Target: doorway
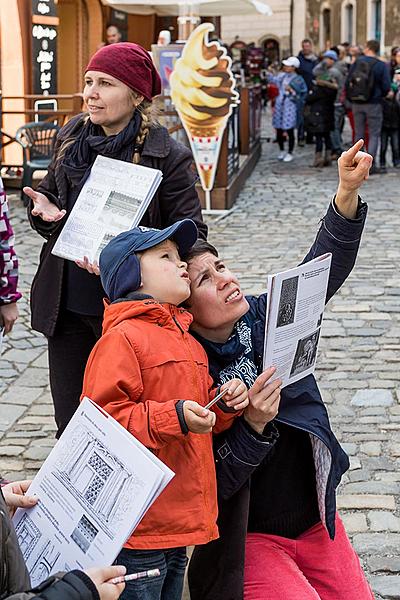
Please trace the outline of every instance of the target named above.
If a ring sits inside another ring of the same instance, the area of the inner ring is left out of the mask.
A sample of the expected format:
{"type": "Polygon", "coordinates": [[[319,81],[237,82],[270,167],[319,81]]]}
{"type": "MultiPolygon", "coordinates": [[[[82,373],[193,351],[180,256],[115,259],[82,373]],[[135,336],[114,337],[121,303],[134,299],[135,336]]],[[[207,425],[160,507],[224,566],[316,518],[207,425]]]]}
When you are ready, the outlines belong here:
{"type": "MultiPolygon", "coordinates": [[[[59,18],[58,39],[58,62],[57,66],[58,80],[58,94],[70,94],[81,92],[82,88],[83,74],[84,69],[89,59],[89,23],[87,6],[85,0],[59,0],[57,10],[59,18]]],[[[60,100],[60,109],[70,105],[67,103],[64,107],[60,100]]]]}

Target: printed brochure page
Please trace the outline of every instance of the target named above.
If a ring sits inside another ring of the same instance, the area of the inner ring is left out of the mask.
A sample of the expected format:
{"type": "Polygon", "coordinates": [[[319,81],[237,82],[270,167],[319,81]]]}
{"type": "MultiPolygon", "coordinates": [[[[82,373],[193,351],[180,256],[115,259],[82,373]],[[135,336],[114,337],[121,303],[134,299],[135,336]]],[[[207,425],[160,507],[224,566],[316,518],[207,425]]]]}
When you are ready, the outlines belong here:
{"type": "Polygon", "coordinates": [[[56,572],[110,565],[147,510],[173,477],[174,473],[109,415],[89,399],[85,398],[28,489],[30,494],[36,494],[39,500],[37,505],[30,510],[18,509],[13,519],[19,543],[34,587],[56,572]]]}
{"type": "Polygon", "coordinates": [[[288,271],[269,276],[267,283],[267,307],[266,330],[264,350],[264,369],[270,366],[276,366],[276,371],[272,379],[282,378],[282,388],[314,372],[319,338],[324,308],[332,255],[326,254],[288,271]]]}
{"type": "Polygon", "coordinates": [[[92,167],[90,174],[81,191],[54,246],[52,253],[63,258],[71,260],[83,260],[84,256],[88,256],[90,263],[98,259],[101,251],[113,237],[138,225],[144,214],[162,179],[162,172],[156,169],[105,157],[98,155],[92,167]]]}

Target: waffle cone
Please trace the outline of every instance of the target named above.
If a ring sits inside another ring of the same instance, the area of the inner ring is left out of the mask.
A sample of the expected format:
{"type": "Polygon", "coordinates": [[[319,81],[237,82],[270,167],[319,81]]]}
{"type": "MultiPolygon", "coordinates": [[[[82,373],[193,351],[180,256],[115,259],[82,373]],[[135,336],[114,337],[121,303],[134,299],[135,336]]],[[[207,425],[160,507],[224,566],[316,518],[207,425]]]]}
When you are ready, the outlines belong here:
{"type": "Polygon", "coordinates": [[[189,138],[190,143],[203,189],[208,190],[212,190],[218,163],[219,153],[223,135],[228,118],[227,116],[208,119],[206,124],[185,117],[181,114],[181,119],[189,138]]]}

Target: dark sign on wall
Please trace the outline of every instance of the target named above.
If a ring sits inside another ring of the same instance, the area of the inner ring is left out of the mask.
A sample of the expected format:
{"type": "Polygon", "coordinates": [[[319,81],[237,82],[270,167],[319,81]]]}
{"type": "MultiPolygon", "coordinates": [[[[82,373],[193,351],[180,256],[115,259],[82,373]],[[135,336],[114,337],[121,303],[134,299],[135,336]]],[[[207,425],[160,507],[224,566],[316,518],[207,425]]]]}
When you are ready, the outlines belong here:
{"type": "Polygon", "coordinates": [[[108,25],[112,25],[116,26],[119,30],[121,34],[121,41],[127,41],[128,19],[128,13],[114,9],[111,10],[110,19],[108,25]]]}
{"type": "Polygon", "coordinates": [[[33,93],[46,95],[57,93],[57,31],[58,19],[56,15],[56,9],[55,0],[32,0],[32,56],[33,78],[33,93]]]}

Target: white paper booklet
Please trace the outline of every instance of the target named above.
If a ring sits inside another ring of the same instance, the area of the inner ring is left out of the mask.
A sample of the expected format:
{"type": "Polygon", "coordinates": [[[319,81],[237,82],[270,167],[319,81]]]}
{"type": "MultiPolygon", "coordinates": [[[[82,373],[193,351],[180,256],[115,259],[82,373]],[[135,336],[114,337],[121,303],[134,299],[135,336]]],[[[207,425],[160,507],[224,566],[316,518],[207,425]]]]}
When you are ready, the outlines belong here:
{"type": "Polygon", "coordinates": [[[50,575],[57,572],[112,564],[123,545],[150,506],[174,476],[173,472],[110,416],[89,399],[85,398],[30,486],[29,493],[38,495],[39,503],[33,508],[28,510],[18,509],[13,520],[19,543],[31,577],[32,586],[36,586],[50,575]]]}
{"type": "Polygon", "coordinates": [[[138,225],[144,214],[162,179],[162,171],[98,155],[94,163],[89,176],[84,185],[52,251],[55,255],[71,260],[83,260],[84,256],[88,257],[91,262],[98,259],[101,251],[113,237],[138,225]]]}
{"type": "Polygon", "coordinates": [[[282,388],[314,372],[318,344],[324,308],[332,255],[326,254],[290,270],[269,276],[267,282],[267,313],[264,352],[264,369],[272,365],[276,367],[276,371],[271,381],[278,378],[282,379],[282,388]]]}

